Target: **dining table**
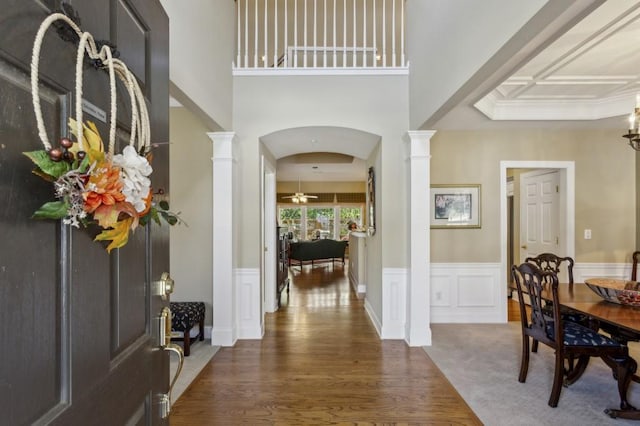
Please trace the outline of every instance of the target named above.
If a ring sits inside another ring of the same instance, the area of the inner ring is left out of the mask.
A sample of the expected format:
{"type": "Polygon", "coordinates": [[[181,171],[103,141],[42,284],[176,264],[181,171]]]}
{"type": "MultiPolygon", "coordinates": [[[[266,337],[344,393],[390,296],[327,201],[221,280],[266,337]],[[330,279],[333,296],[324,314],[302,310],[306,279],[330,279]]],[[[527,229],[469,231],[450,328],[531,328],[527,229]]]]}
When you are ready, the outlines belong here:
{"type": "MultiPolygon", "coordinates": [[[[624,343],[640,341],[640,307],[611,302],[604,299],[594,291],[585,283],[559,283],[558,288],[558,296],[559,304],[574,311],[587,315],[599,328],[611,335],[614,339],[624,343]]],[[[632,406],[625,409],[606,409],[605,411],[610,417],[627,419],[640,420],[640,410],[632,406]]],[[[640,383],[640,379],[633,370],[633,381],[640,383]]],[[[548,293],[542,297],[552,300],[550,291],[548,293]]]]}

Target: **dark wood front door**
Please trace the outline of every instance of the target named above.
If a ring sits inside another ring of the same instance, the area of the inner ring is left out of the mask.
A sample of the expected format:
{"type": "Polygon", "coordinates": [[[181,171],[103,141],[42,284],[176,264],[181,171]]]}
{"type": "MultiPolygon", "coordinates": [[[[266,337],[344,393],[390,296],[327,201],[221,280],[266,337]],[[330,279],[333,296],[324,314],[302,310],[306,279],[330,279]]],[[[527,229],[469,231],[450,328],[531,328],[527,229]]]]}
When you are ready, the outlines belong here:
{"type": "MultiPolygon", "coordinates": [[[[36,32],[43,19],[52,11],[60,8],[60,1],[42,0],[0,0],[0,182],[0,338],[0,423],[9,425],[38,424],[82,425],[164,424],[157,402],[159,394],[167,392],[169,378],[168,353],[158,348],[157,316],[168,302],[153,294],[151,287],[169,267],[169,226],[153,224],[138,228],[125,246],[108,254],[103,243],[93,241],[98,228],[73,228],[58,221],[30,219],[33,212],[44,203],[53,200],[53,185],[30,173],[34,165],[21,153],[42,149],[36,126],[31,98],[30,81],[31,50],[36,32]]],[[[155,192],[161,189],[165,197],[169,194],[168,144],[161,144],[168,141],[168,19],[158,0],[85,0],[70,2],[81,19],[80,27],[94,36],[114,43],[122,59],[135,74],[148,101],[151,125],[151,140],[159,145],[154,149],[152,183],[155,192]]],[[[62,40],[52,27],[46,34],[40,58],[40,96],[43,114],[49,138],[54,146],[67,132],[67,118],[73,114],[76,44],[62,40]]],[[[109,113],[108,73],[87,67],[84,71],[84,100],[109,113]]],[[[118,121],[120,152],[130,130],[129,101],[126,89],[118,87],[118,121]]],[[[108,139],[108,124],[86,112],[83,117],[96,123],[104,140],[108,139]]]]}

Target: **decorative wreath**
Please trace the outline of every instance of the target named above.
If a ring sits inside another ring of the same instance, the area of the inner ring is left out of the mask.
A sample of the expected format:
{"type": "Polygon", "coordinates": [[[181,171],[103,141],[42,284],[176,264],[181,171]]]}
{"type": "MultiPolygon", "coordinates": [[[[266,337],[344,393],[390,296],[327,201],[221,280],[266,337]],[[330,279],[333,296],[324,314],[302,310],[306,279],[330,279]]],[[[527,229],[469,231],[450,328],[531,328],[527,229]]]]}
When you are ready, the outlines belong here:
{"type": "Polygon", "coordinates": [[[139,224],[144,225],[151,219],[160,224],[162,219],[171,225],[182,222],[178,216],[170,211],[167,201],[154,202],[150,178],[152,172],[150,146],[150,126],[147,108],[144,97],[135,77],[120,59],[112,57],[111,47],[105,45],[98,49],[92,35],[81,30],[72,19],[61,13],[53,13],[42,22],[33,45],[31,68],[31,87],[34,110],[40,139],[45,149],[23,153],[36,165],[33,173],[54,184],[56,201],[44,203],[32,216],[37,219],[62,219],[63,223],[79,228],[94,223],[103,229],[95,238],[96,241],[111,241],[106,248],[108,252],[115,248],[123,247],[128,241],[129,233],[134,231],[139,224]],[[48,139],[40,106],[38,72],[40,50],[45,33],[51,24],[60,20],[65,21],[79,37],[76,59],[75,106],[75,119],[69,118],[69,131],[76,141],[66,137],[61,138],[59,147],[53,147],[48,139]],[[85,55],[108,71],[110,84],[110,121],[109,144],[106,152],[96,125],[90,121],[82,122],[82,109],[83,63],[85,55]],[[116,126],[116,74],[126,87],[131,100],[131,133],[129,143],[120,154],[115,154],[116,126]]]}

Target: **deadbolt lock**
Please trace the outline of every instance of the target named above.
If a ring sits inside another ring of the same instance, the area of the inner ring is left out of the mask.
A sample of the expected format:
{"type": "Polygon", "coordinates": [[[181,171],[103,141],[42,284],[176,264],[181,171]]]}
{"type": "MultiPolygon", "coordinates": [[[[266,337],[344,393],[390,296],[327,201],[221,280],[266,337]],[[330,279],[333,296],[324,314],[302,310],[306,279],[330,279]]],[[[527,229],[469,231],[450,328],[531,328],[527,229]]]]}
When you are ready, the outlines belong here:
{"type": "Polygon", "coordinates": [[[153,283],[154,295],[161,296],[163,300],[166,300],[168,295],[173,294],[174,286],[175,282],[170,276],[168,272],[163,272],[159,281],[154,281],[153,283]]]}

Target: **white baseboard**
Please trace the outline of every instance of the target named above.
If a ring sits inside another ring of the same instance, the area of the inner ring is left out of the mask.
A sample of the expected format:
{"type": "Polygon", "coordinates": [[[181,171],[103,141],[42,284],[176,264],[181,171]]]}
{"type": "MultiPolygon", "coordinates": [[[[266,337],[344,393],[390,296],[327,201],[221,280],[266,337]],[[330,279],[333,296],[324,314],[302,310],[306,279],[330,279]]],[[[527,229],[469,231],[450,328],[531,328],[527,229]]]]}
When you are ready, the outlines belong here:
{"type": "Polygon", "coordinates": [[[376,314],[368,300],[369,299],[365,299],[364,306],[365,310],[369,317],[378,335],[381,336],[381,328],[382,328],[380,319],[379,318],[376,314]]]}
{"type": "Polygon", "coordinates": [[[225,329],[217,328],[219,329],[212,330],[211,339],[212,345],[216,346],[229,347],[234,346],[236,342],[237,338],[235,336],[235,331],[229,328],[225,329]]]}

